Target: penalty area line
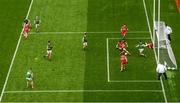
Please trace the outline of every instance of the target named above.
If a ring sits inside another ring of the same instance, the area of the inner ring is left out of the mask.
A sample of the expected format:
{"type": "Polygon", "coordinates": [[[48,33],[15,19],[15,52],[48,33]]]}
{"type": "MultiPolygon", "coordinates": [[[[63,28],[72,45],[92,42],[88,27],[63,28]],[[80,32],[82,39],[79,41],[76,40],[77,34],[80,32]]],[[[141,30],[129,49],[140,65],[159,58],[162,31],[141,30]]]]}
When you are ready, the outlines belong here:
{"type": "MultiPolygon", "coordinates": [[[[107,59],[107,81],[113,83],[114,82],[118,83],[119,82],[129,82],[133,83],[137,82],[141,83],[139,82],[148,82],[146,83],[153,82],[161,82],[157,80],[111,80],[110,77],[110,68],[109,63],[110,65],[109,58],[109,40],[120,39],[122,38],[106,38],[106,47],[107,51],[106,49],[107,55],[106,53],[107,59]]],[[[141,39],[139,40],[146,39],[152,39],[150,38],[140,37],[136,38],[138,37],[134,38],[125,38],[128,39],[141,39]]]]}
{"type": "MultiPolygon", "coordinates": [[[[28,34],[84,34],[85,32],[31,32],[28,34]]],[[[117,34],[121,32],[119,32],[86,32],[88,34],[117,34]]],[[[127,32],[127,34],[141,34],[148,33],[148,31],[131,31],[127,32]]]]}
{"type": "Polygon", "coordinates": [[[106,46],[107,52],[106,50],[107,54],[106,53],[107,57],[107,79],[109,83],[110,81],[110,76],[109,63],[109,40],[110,39],[106,38],[106,46]]]}
{"type": "Polygon", "coordinates": [[[19,93],[69,93],[84,92],[162,92],[162,90],[39,90],[35,91],[31,90],[33,91],[6,91],[3,93],[7,94],[11,94],[16,93],[14,94],[19,93]]]}

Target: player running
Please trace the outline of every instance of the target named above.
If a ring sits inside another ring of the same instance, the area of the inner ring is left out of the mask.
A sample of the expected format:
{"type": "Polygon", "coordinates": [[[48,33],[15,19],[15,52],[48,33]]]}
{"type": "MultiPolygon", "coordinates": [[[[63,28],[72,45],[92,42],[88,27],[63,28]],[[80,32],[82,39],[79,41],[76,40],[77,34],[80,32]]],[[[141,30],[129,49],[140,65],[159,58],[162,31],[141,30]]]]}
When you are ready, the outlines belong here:
{"type": "Polygon", "coordinates": [[[23,27],[25,23],[28,22],[29,22],[29,20],[25,18],[22,25],[23,27]]]}
{"type": "Polygon", "coordinates": [[[45,57],[49,57],[48,58],[50,61],[52,57],[52,47],[53,49],[51,42],[52,41],[48,41],[47,48],[47,55],[43,56],[45,57]]]}
{"type": "Polygon", "coordinates": [[[153,49],[153,43],[151,42],[147,42],[149,43],[146,43],[147,48],[152,49],[153,49]]]}
{"type": "Polygon", "coordinates": [[[126,41],[124,40],[119,40],[116,46],[116,48],[120,50],[122,53],[122,51],[127,53],[127,54],[131,55],[131,53],[125,48],[129,46],[128,45],[126,41]]]}
{"type": "Polygon", "coordinates": [[[123,72],[125,69],[126,65],[128,61],[126,55],[126,53],[124,52],[122,52],[120,58],[121,63],[121,67],[120,71],[123,72]]]}
{"type": "Polygon", "coordinates": [[[30,68],[27,73],[26,75],[27,85],[27,89],[30,85],[32,89],[34,88],[33,77],[33,75],[32,68],[30,68]]]}
{"type": "Polygon", "coordinates": [[[128,30],[127,26],[125,25],[127,24],[123,24],[121,27],[121,34],[123,39],[124,39],[128,30]]]}
{"type": "Polygon", "coordinates": [[[28,38],[28,34],[30,30],[30,22],[27,18],[26,20],[24,20],[23,30],[23,34],[26,40],[28,38]]]}
{"type": "Polygon", "coordinates": [[[85,50],[86,49],[88,45],[87,34],[85,31],[83,38],[82,39],[83,49],[85,50]]]}
{"type": "Polygon", "coordinates": [[[144,49],[147,45],[140,40],[137,46],[135,47],[137,47],[139,51],[139,55],[142,56],[146,57],[147,56],[143,53],[144,51],[144,49]]]}
{"type": "Polygon", "coordinates": [[[39,17],[37,15],[34,20],[34,24],[35,26],[36,32],[39,32],[39,29],[41,21],[39,17]]]}

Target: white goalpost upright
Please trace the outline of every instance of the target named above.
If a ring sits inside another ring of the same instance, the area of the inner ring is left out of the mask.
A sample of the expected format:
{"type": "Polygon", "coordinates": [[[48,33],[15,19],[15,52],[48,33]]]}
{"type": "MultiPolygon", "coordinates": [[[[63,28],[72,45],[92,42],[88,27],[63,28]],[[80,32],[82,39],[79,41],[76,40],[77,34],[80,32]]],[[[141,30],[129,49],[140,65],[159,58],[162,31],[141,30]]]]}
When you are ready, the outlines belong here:
{"type": "Polygon", "coordinates": [[[161,62],[160,61],[159,58],[160,60],[159,56],[160,58],[160,53],[159,49],[160,45],[159,40],[160,42],[160,35],[159,37],[160,31],[160,0],[158,0],[158,33],[157,37],[158,43],[158,51],[157,56],[158,54],[158,59],[157,63],[161,62]]]}
{"type": "Polygon", "coordinates": [[[171,47],[171,45],[168,39],[165,30],[166,32],[166,23],[163,21],[161,21],[160,10],[161,12],[160,6],[161,8],[161,0],[158,0],[156,3],[156,0],[154,0],[153,7],[154,5],[153,12],[153,24],[154,22],[153,27],[154,25],[153,30],[153,41],[155,52],[156,57],[157,55],[157,63],[166,64],[166,65],[168,68],[169,69],[177,69],[177,65],[175,57],[173,51],[171,47]],[[157,5],[157,9],[156,7],[157,5]]]}
{"type": "MultiPolygon", "coordinates": [[[[157,0],[153,0],[153,37],[152,35],[153,39],[152,37],[153,41],[152,39],[153,44],[155,43],[155,34],[156,36],[155,31],[155,18],[156,14],[155,16],[156,5],[155,1],[157,0]]],[[[154,46],[156,45],[154,45],[152,45],[154,46]]]]}

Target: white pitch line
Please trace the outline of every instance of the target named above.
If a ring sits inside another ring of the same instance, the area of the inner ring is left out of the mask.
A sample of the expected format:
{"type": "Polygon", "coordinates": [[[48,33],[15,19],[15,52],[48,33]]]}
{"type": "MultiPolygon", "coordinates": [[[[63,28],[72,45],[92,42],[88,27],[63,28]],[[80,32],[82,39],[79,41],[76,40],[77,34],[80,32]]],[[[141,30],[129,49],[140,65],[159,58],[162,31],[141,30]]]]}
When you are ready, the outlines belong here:
{"type": "MultiPolygon", "coordinates": [[[[148,39],[152,39],[150,38],[146,37],[148,38],[144,37],[136,37],[134,38],[124,38],[127,39],[135,39],[139,40],[148,39]]],[[[121,38],[107,38],[110,39],[123,39],[121,38]]]]}
{"type": "Polygon", "coordinates": [[[8,94],[13,93],[69,93],[84,92],[162,92],[162,90],[36,90],[38,91],[33,90],[31,91],[5,91],[4,93],[8,94]]]}
{"type": "Polygon", "coordinates": [[[125,82],[129,83],[133,83],[135,82],[138,83],[136,82],[143,83],[148,83],[152,82],[150,83],[161,82],[158,80],[111,80],[108,82],[120,82],[125,83],[125,82]]]}
{"type": "MultiPolygon", "coordinates": [[[[150,27],[149,18],[148,18],[147,9],[146,9],[146,4],[145,4],[145,1],[143,0],[144,10],[145,10],[145,15],[146,15],[147,23],[149,28],[149,32],[151,37],[151,40],[153,40],[152,36],[151,27],[150,27]]],[[[163,92],[162,93],[163,93],[163,97],[164,97],[165,103],[167,103],[167,97],[166,96],[164,85],[162,79],[162,78],[160,83],[161,83],[162,90],[163,92]]],[[[155,53],[156,64],[157,63],[157,56],[154,48],[154,53],[155,53]]],[[[158,6],[158,12],[160,8],[160,6],[158,6]]],[[[155,21],[153,21],[153,25],[155,21]]],[[[159,2],[160,3],[160,2],[159,2]]],[[[160,5],[160,4],[159,4],[160,5]]],[[[155,12],[154,12],[155,13],[155,12]]],[[[154,15],[155,15],[155,14],[154,15]]]]}
{"type": "MultiPolygon", "coordinates": [[[[148,15],[146,7],[145,0],[143,0],[143,4],[145,12],[147,24],[148,24],[149,32],[151,39],[152,43],[153,41],[153,40],[151,28],[148,15]]],[[[157,62],[157,58],[156,53],[154,48],[155,58],[157,62]]]]}
{"type": "Polygon", "coordinates": [[[164,99],[165,99],[165,103],[168,103],[165,90],[164,88],[164,84],[162,80],[162,78],[159,80],[161,81],[161,85],[163,93],[164,99]]]}
{"type": "MultiPolygon", "coordinates": [[[[160,5],[161,4],[161,1],[160,0],[158,0],[158,34],[160,34],[160,8],[161,6],[160,5]]],[[[168,101],[167,101],[166,92],[165,92],[164,84],[163,84],[162,78],[160,80],[161,81],[161,87],[162,87],[163,95],[165,100],[165,103],[168,103],[168,101]]],[[[159,49],[158,49],[158,60],[157,63],[159,63],[159,49]]],[[[159,46],[159,42],[158,42],[158,46],[159,46]]],[[[159,37],[159,35],[158,36],[159,37]]],[[[159,40],[158,40],[159,41],[159,40]]]]}
{"type": "Polygon", "coordinates": [[[107,37],[106,41],[107,51],[107,79],[109,83],[110,81],[110,76],[109,71],[110,73],[109,68],[109,39],[107,37]]]}
{"type": "MultiPolygon", "coordinates": [[[[153,28],[152,41],[153,45],[155,42],[155,20],[156,14],[155,16],[156,9],[155,5],[156,7],[156,0],[153,0],[153,28]]],[[[155,46],[154,44],[153,46],[155,46]]]]}
{"type": "MultiPolygon", "coordinates": [[[[108,38],[106,39],[107,53],[107,76],[108,82],[160,82],[156,80],[121,80],[123,81],[119,80],[120,81],[116,80],[110,80],[110,71],[109,67],[110,69],[109,64],[109,39],[113,40],[114,39],[122,39],[120,38],[108,38]]],[[[150,38],[138,37],[140,38],[125,38],[128,39],[152,39],[150,38]]]]}
{"type": "MultiPolygon", "coordinates": [[[[149,32],[148,33],[152,34],[150,24],[148,15],[146,7],[145,1],[143,0],[143,2],[145,13],[148,26],[149,32]]],[[[150,35],[150,36],[152,40],[152,35],[150,35]]]]}
{"type": "MultiPolygon", "coordinates": [[[[22,29],[20,34],[16,48],[11,62],[8,72],[6,78],[5,82],[3,86],[3,87],[0,98],[0,103],[2,101],[3,95],[6,88],[6,87],[10,73],[12,69],[13,64],[18,50],[21,40],[23,31],[23,29],[22,29]]],[[[28,18],[29,14],[30,13],[33,2],[33,0],[31,0],[31,2],[27,13],[26,18],[28,18]]]]}
{"type": "MultiPolygon", "coordinates": [[[[28,34],[81,34],[86,33],[84,32],[31,32],[28,34]]],[[[117,34],[121,32],[119,32],[86,32],[88,34],[117,34]]],[[[127,34],[139,34],[150,33],[147,31],[131,31],[127,32],[127,34]]]]}

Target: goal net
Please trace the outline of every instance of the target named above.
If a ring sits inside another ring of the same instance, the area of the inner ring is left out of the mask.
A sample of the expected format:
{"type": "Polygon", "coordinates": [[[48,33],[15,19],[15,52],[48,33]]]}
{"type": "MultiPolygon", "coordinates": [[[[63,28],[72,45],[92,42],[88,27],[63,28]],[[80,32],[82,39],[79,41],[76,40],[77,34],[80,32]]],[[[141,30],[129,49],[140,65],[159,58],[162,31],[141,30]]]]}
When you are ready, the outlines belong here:
{"type": "Polygon", "coordinates": [[[155,33],[154,38],[153,40],[156,53],[158,61],[157,59],[157,61],[162,64],[166,64],[169,70],[170,69],[177,69],[177,65],[175,57],[173,51],[171,47],[170,41],[169,41],[165,32],[166,27],[165,22],[161,21],[155,21],[154,28],[155,26],[155,33]]]}

